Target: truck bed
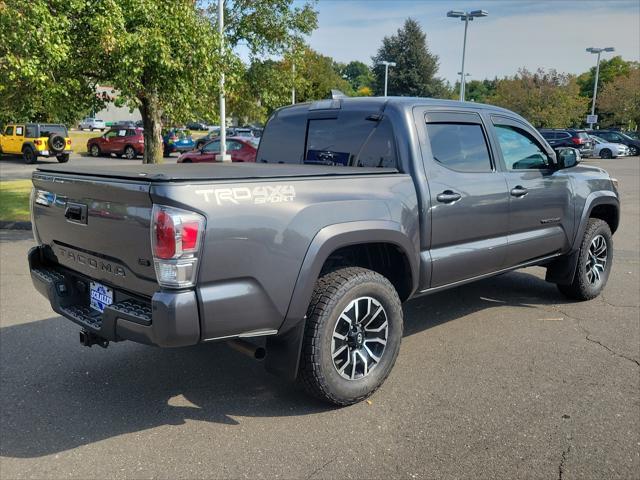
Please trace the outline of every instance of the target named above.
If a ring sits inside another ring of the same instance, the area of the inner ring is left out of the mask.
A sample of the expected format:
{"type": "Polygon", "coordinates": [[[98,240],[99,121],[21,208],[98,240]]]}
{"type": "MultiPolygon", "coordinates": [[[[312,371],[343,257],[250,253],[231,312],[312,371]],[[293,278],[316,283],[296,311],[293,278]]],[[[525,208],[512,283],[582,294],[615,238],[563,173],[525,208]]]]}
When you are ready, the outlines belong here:
{"type": "Polygon", "coordinates": [[[106,167],[84,166],[73,164],[46,166],[39,166],[37,170],[43,174],[61,174],[122,179],[155,182],[178,182],[195,181],[199,182],[229,180],[289,177],[342,176],[357,175],[368,175],[398,173],[397,169],[387,168],[371,168],[313,165],[246,163],[218,164],[202,164],[181,164],[159,165],[148,164],[122,165],[106,167]]]}

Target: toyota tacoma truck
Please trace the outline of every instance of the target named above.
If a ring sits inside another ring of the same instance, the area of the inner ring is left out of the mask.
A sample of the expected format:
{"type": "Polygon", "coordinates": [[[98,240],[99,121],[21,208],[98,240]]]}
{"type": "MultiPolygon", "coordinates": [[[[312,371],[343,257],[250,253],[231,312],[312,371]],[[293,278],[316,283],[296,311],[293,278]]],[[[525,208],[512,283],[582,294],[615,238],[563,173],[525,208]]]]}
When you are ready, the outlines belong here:
{"type": "Polygon", "coordinates": [[[314,396],[340,406],[355,403],[372,394],[390,373],[398,354],[403,333],[403,301],[531,265],[546,266],[546,279],[571,299],[586,300],[597,296],[608,282],[613,256],[612,236],[619,224],[618,184],[603,169],[582,165],[576,149],[553,150],[526,120],[507,110],[486,105],[419,98],[347,98],[290,106],[276,111],[267,123],[254,164],[147,165],[106,167],[42,166],[34,172],[31,204],[33,231],[37,245],[27,255],[35,288],[50,300],[53,310],[79,325],[81,342],[88,345],[127,340],[164,347],[178,347],[223,340],[264,359],[267,370],[300,383],[314,396]]]}

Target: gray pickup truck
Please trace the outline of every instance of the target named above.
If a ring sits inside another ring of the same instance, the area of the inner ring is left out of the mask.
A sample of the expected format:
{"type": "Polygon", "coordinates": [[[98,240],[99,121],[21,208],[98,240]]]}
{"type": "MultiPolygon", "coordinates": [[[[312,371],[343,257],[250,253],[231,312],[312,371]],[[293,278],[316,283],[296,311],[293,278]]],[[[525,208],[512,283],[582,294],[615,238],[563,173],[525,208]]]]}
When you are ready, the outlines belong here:
{"type": "Polygon", "coordinates": [[[27,255],[35,288],[50,300],[53,310],[81,326],[81,343],[105,346],[111,341],[129,340],[168,348],[224,340],[265,361],[267,370],[299,382],[313,395],[342,406],[365,399],[387,378],[398,355],[403,329],[402,301],[530,265],[546,266],[546,278],[573,300],[594,298],[605,287],[612,263],[612,236],[619,224],[618,184],[604,170],[579,164],[579,154],[571,148],[555,152],[526,120],[511,112],[487,105],[415,98],[360,98],[322,101],[283,108],[273,114],[264,131],[255,164],[140,165],[93,169],[76,165],[41,167],[33,174],[32,223],[37,245],[27,255]]]}

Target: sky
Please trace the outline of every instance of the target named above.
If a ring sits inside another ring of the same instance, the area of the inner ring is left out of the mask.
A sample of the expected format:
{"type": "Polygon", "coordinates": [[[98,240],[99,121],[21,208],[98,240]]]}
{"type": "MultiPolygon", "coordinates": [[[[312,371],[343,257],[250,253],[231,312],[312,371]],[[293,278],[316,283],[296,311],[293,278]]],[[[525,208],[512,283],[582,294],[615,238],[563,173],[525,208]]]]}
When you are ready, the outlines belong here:
{"type": "Polygon", "coordinates": [[[586,47],[615,47],[617,52],[603,56],[620,55],[626,60],[640,61],[640,0],[478,0],[447,0],[319,0],[317,5],[319,26],[307,40],[312,48],[341,62],[359,60],[369,64],[385,36],[393,35],[409,16],[418,21],[426,34],[429,50],[439,56],[439,76],[454,83],[460,70],[464,24],[458,19],[446,18],[446,12],[453,9],[470,11],[482,8],[490,13],[488,17],[477,19],[469,24],[465,71],[471,73],[470,79],[483,79],[515,74],[522,66],[534,71],[540,67],[557,69],[562,72],[579,74],[595,65],[596,56],[585,52],[586,47]]]}

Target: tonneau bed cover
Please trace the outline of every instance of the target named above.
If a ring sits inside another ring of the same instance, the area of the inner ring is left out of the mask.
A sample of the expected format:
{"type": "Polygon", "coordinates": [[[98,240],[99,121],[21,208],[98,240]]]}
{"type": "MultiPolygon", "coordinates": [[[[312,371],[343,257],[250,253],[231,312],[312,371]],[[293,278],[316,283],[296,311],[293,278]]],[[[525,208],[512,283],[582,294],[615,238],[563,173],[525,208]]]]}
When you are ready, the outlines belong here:
{"type": "Polygon", "coordinates": [[[147,164],[107,166],[81,166],[77,164],[68,165],[39,166],[37,170],[42,174],[58,174],[114,178],[128,180],[144,180],[152,182],[208,181],[284,177],[338,176],[353,175],[390,174],[399,172],[395,169],[310,165],[243,163],[221,164],[210,164],[175,164],[161,165],[147,164]]]}

